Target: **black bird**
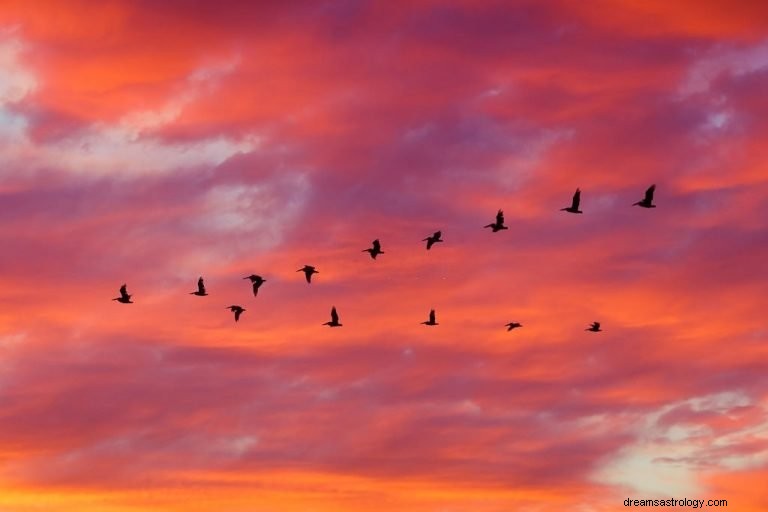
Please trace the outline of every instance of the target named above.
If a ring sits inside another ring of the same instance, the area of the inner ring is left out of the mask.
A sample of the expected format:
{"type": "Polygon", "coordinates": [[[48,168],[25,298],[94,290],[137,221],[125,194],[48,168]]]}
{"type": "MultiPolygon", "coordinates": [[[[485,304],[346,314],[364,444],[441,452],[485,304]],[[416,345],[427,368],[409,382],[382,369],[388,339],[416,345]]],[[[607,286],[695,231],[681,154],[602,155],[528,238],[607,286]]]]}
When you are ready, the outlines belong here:
{"type": "Polygon", "coordinates": [[[488,224],[483,228],[492,228],[492,232],[497,232],[500,230],[505,230],[509,228],[504,225],[504,216],[503,212],[500,208],[496,215],[496,219],[495,223],[488,224]]]}
{"type": "Polygon", "coordinates": [[[644,208],[654,208],[657,206],[653,204],[653,197],[655,190],[655,184],[653,184],[645,191],[645,196],[642,200],[637,202],[632,205],[635,206],[640,206],[644,208]]]}
{"type": "Polygon", "coordinates": [[[248,279],[252,282],[253,290],[253,295],[257,297],[258,290],[263,283],[267,281],[258,275],[253,274],[242,279],[248,279]]]}
{"type": "Polygon", "coordinates": [[[561,211],[566,211],[571,213],[582,214],[583,212],[579,210],[581,190],[578,187],[572,198],[572,203],[570,207],[562,208],[561,207],[561,211]]]}
{"type": "Polygon", "coordinates": [[[126,284],[123,284],[120,288],[120,297],[111,299],[125,304],[134,303],[129,299],[133,296],[127,293],[127,288],[126,284]]]}
{"type": "Polygon", "coordinates": [[[444,242],[441,238],[441,231],[436,231],[434,234],[422,240],[427,242],[427,243],[426,247],[428,251],[434,244],[440,242],[444,242]]]}
{"type": "Polygon", "coordinates": [[[245,309],[238,305],[232,305],[225,308],[230,310],[234,313],[234,317],[236,322],[238,321],[241,314],[245,311],[247,311],[245,309]]]}
{"type": "Polygon", "coordinates": [[[333,306],[331,312],[331,321],[327,322],[321,325],[327,325],[331,327],[339,327],[343,325],[339,322],[339,317],[336,310],[335,306],[333,306]]]}
{"type": "Polygon", "coordinates": [[[197,287],[198,285],[198,290],[194,292],[190,292],[190,294],[193,294],[199,296],[206,296],[208,295],[205,288],[204,284],[204,280],[201,276],[198,280],[197,287]]]}
{"type": "Polygon", "coordinates": [[[366,249],[360,252],[369,252],[372,259],[376,259],[377,255],[385,253],[381,250],[380,242],[378,238],[372,242],[372,248],[366,249]]]}
{"type": "Polygon", "coordinates": [[[593,322],[589,328],[585,329],[586,331],[597,332],[601,332],[600,325],[602,325],[598,322],[593,322]]]}
{"type": "Polygon", "coordinates": [[[421,322],[421,324],[432,326],[440,324],[436,323],[436,319],[435,310],[431,308],[429,315],[429,320],[424,322],[421,322]]]}
{"type": "Polygon", "coordinates": [[[512,331],[513,329],[522,327],[522,324],[521,324],[517,322],[513,322],[506,324],[507,330],[508,331],[512,331]]]}
{"type": "Polygon", "coordinates": [[[313,274],[318,273],[320,272],[316,270],[314,266],[306,265],[302,268],[297,270],[297,272],[304,272],[307,283],[311,283],[311,278],[313,274]]]}

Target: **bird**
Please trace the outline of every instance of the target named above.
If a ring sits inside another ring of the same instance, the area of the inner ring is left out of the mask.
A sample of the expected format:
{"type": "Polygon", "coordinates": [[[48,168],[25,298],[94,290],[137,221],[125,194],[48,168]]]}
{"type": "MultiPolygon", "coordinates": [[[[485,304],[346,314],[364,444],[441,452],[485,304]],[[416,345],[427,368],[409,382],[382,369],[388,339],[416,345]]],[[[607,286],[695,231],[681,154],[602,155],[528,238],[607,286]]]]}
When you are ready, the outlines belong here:
{"type": "Polygon", "coordinates": [[[574,194],[572,199],[572,203],[570,207],[561,208],[561,211],[565,211],[571,213],[582,214],[583,212],[579,210],[580,198],[581,192],[579,188],[577,188],[574,194]]]}
{"type": "Polygon", "coordinates": [[[644,198],[640,201],[633,204],[633,206],[639,206],[645,208],[654,208],[657,206],[653,204],[653,197],[655,190],[656,185],[654,183],[646,190],[644,198]]]}
{"type": "Polygon", "coordinates": [[[511,331],[516,328],[522,327],[522,324],[521,324],[517,322],[512,322],[505,325],[507,327],[507,331],[511,331]]]}
{"type": "Polygon", "coordinates": [[[601,332],[600,326],[601,324],[600,323],[595,321],[596,322],[593,322],[589,328],[585,329],[586,331],[597,332],[601,332]]]}
{"type": "Polygon", "coordinates": [[[381,247],[379,239],[377,239],[372,242],[372,248],[368,248],[360,252],[369,252],[372,259],[376,259],[377,255],[385,253],[381,250],[381,247]]]}
{"type": "Polygon", "coordinates": [[[441,238],[441,231],[436,231],[434,234],[422,240],[427,242],[426,246],[427,250],[430,250],[432,246],[436,243],[444,241],[441,238]]]}
{"type": "Polygon", "coordinates": [[[422,324],[430,326],[439,325],[436,321],[435,309],[431,309],[429,315],[429,320],[421,323],[422,324]]]}
{"type": "Polygon", "coordinates": [[[190,294],[193,294],[199,296],[206,296],[208,295],[205,288],[204,284],[204,280],[201,276],[198,280],[197,287],[198,285],[198,290],[194,292],[190,292],[190,294]]]}
{"type": "Polygon", "coordinates": [[[497,232],[500,230],[506,230],[509,228],[504,225],[504,216],[503,212],[500,208],[496,215],[495,223],[488,224],[483,228],[492,228],[492,232],[497,232]]]}
{"type": "Polygon", "coordinates": [[[320,272],[316,270],[314,266],[306,265],[302,268],[297,270],[297,272],[304,272],[307,283],[311,283],[311,278],[313,274],[318,273],[320,272]]]}
{"type": "Polygon", "coordinates": [[[253,295],[257,297],[258,290],[263,283],[267,281],[258,275],[253,274],[242,279],[248,279],[252,282],[253,290],[253,295]]]}
{"type": "Polygon", "coordinates": [[[331,310],[331,321],[327,322],[321,325],[327,325],[331,327],[339,327],[343,325],[339,322],[339,317],[335,307],[334,305],[331,310]]]}
{"type": "Polygon", "coordinates": [[[116,298],[111,299],[122,303],[127,304],[134,303],[130,300],[132,296],[133,295],[128,294],[127,291],[127,286],[128,285],[124,284],[120,287],[119,291],[121,296],[116,298]]]}
{"type": "Polygon", "coordinates": [[[238,321],[241,314],[245,311],[247,311],[245,309],[238,305],[232,305],[225,308],[230,310],[234,313],[234,317],[236,322],[238,321]]]}

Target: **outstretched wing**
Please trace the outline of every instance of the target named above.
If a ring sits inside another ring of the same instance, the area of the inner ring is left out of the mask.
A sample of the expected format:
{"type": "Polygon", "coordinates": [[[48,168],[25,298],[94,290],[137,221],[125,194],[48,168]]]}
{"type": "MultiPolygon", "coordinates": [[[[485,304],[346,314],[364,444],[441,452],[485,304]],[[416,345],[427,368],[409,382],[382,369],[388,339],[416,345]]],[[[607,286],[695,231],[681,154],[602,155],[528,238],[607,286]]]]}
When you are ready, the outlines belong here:
{"type": "Polygon", "coordinates": [[[601,324],[599,323],[601,322],[593,322],[593,328],[598,329],[599,329],[601,324]]]}
{"type": "Polygon", "coordinates": [[[254,281],[252,286],[253,290],[253,295],[256,296],[257,296],[258,290],[261,283],[258,281],[254,281]]]}
{"type": "Polygon", "coordinates": [[[204,281],[202,277],[201,276],[198,280],[198,292],[201,294],[205,294],[206,292],[204,284],[204,281]]]}
{"type": "Polygon", "coordinates": [[[500,226],[504,224],[504,218],[503,211],[500,209],[499,209],[496,216],[496,224],[500,226]]]}
{"type": "Polygon", "coordinates": [[[572,207],[574,210],[578,210],[580,203],[580,198],[581,192],[579,188],[577,188],[576,191],[573,196],[572,203],[572,207]]]}
{"type": "Polygon", "coordinates": [[[120,293],[123,298],[128,298],[129,296],[127,292],[127,286],[128,285],[124,284],[120,287],[120,293]]]}
{"type": "Polygon", "coordinates": [[[427,247],[426,245],[427,250],[431,249],[432,245],[435,243],[435,239],[431,237],[430,237],[426,239],[427,243],[427,247]]]}
{"type": "Polygon", "coordinates": [[[435,240],[439,240],[441,237],[441,231],[436,231],[433,236],[435,240]]]}
{"type": "Polygon", "coordinates": [[[235,321],[238,321],[240,316],[244,310],[242,309],[236,309],[234,312],[235,317],[235,321]]]}
{"type": "Polygon", "coordinates": [[[381,248],[380,245],[380,241],[377,239],[372,242],[372,248],[374,252],[379,252],[381,248]]]}
{"type": "Polygon", "coordinates": [[[435,310],[433,309],[431,310],[430,311],[429,318],[429,322],[431,323],[435,323],[436,319],[435,310]]]}
{"type": "Polygon", "coordinates": [[[650,203],[653,201],[653,198],[655,190],[656,185],[654,184],[653,184],[646,190],[645,195],[645,202],[650,203]]]}
{"type": "Polygon", "coordinates": [[[334,324],[338,323],[339,319],[335,306],[333,306],[331,312],[331,320],[333,324],[334,324]]]}

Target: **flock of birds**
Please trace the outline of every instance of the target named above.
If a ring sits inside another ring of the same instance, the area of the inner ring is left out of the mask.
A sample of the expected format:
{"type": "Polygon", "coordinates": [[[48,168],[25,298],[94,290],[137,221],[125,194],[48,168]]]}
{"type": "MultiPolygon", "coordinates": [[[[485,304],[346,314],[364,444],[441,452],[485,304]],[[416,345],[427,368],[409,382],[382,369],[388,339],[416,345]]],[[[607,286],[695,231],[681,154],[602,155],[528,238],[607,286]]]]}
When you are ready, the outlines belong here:
{"type": "MultiPolygon", "coordinates": [[[[632,205],[646,208],[655,208],[653,201],[656,185],[651,185],[646,191],[643,199],[632,205]]],[[[571,206],[561,208],[561,211],[577,214],[584,213],[580,210],[581,192],[578,187],[572,198],[571,206]]],[[[493,233],[509,229],[504,224],[504,215],[501,209],[496,214],[495,222],[483,226],[491,229],[493,233]]],[[[257,296],[260,288],[267,280],[259,275],[252,274],[243,278],[251,281],[253,295],[257,296]]],[[[369,253],[371,258],[375,260],[377,256],[385,253],[381,249],[381,242],[377,239],[372,241],[372,247],[361,251],[369,253]]],[[[126,304],[132,304],[131,295],[127,291],[127,285],[123,284],[119,289],[120,296],[111,300],[126,304]]],[[[430,250],[435,243],[443,242],[441,231],[437,231],[423,239],[426,243],[426,249],[430,250]]],[[[311,284],[312,276],[320,272],[312,265],[305,265],[296,272],[303,272],[307,283],[311,284]]],[[[331,310],[331,320],[322,324],[332,327],[339,327],[343,325],[339,320],[339,316],[334,305],[331,310]]],[[[203,278],[199,277],[197,284],[197,290],[189,294],[203,297],[208,295],[203,278]]],[[[241,314],[247,310],[239,305],[232,305],[225,307],[234,314],[234,321],[239,321],[241,314]]],[[[431,308],[428,320],[420,323],[429,326],[439,325],[436,320],[436,311],[431,308]]],[[[592,332],[601,332],[601,323],[596,321],[584,330],[592,332]]],[[[511,322],[505,325],[508,332],[523,326],[520,322],[511,322]]]]}

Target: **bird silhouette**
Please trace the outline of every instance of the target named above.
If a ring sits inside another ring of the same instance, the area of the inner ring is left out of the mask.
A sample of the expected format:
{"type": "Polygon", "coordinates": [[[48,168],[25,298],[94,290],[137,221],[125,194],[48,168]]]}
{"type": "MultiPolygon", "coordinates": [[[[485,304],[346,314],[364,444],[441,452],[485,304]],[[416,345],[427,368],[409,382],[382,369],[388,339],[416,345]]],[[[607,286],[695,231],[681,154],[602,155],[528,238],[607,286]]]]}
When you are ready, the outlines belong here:
{"type": "Polygon", "coordinates": [[[234,313],[234,317],[236,322],[240,320],[239,319],[240,315],[247,310],[238,305],[232,305],[225,308],[230,310],[234,313]]]}
{"type": "Polygon", "coordinates": [[[570,207],[561,208],[561,211],[565,211],[571,213],[582,214],[583,212],[579,210],[581,192],[579,188],[577,188],[574,194],[572,199],[572,203],[570,207]]]}
{"type": "Polygon", "coordinates": [[[422,240],[427,242],[426,246],[427,250],[430,250],[432,246],[436,243],[444,241],[441,238],[441,231],[436,231],[434,234],[422,240]]]}
{"type": "Polygon", "coordinates": [[[517,322],[512,322],[505,325],[507,327],[507,331],[512,331],[513,329],[522,327],[522,324],[521,324],[517,322]]]}
{"type": "Polygon", "coordinates": [[[499,231],[508,229],[508,227],[504,226],[504,216],[503,212],[500,208],[497,213],[495,222],[484,226],[484,228],[491,228],[494,233],[499,231]]]}
{"type": "Polygon", "coordinates": [[[644,198],[640,201],[633,204],[633,206],[639,206],[645,208],[656,208],[656,205],[653,204],[653,198],[655,190],[656,185],[654,183],[646,190],[644,198]]]}
{"type": "Polygon", "coordinates": [[[380,242],[378,238],[372,242],[372,248],[366,249],[360,252],[369,252],[372,259],[376,259],[377,255],[385,253],[381,250],[380,242]]]}
{"type": "Polygon", "coordinates": [[[253,274],[242,279],[248,279],[251,281],[253,290],[253,295],[257,297],[258,290],[263,283],[267,281],[258,275],[253,274]]]}
{"type": "Polygon", "coordinates": [[[115,298],[111,299],[122,303],[127,304],[134,303],[129,299],[133,296],[127,293],[127,288],[126,284],[124,284],[120,287],[119,294],[120,292],[120,297],[115,298]]]}
{"type": "Polygon", "coordinates": [[[435,309],[431,309],[429,315],[429,320],[421,323],[422,324],[430,326],[439,325],[436,321],[435,309]]]}
{"type": "Polygon", "coordinates": [[[297,270],[297,272],[304,272],[307,283],[311,283],[311,278],[313,274],[318,273],[320,272],[316,270],[314,266],[306,265],[302,268],[297,270]]]}
{"type": "Polygon", "coordinates": [[[327,322],[321,325],[327,325],[331,327],[339,327],[343,325],[339,322],[339,317],[336,310],[335,306],[333,306],[331,310],[331,321],[327,322]]]}
{"type": "Polygon", "coordinates": [[[206,296],[208,295],[205,288],[204,284],[204,280],[201,276],[198,280],[197,287],[198,285],[198,290],[194,292],[190,292],[190,294],[193,294],[199,296],[206,296]]]}
{"type": "Polygon", "coordinates": [[[593,322],[589,328],[585,329],[586,331],[597,332],[601,332],[600,325],[602,325],[598,322],[593,322]]]}

